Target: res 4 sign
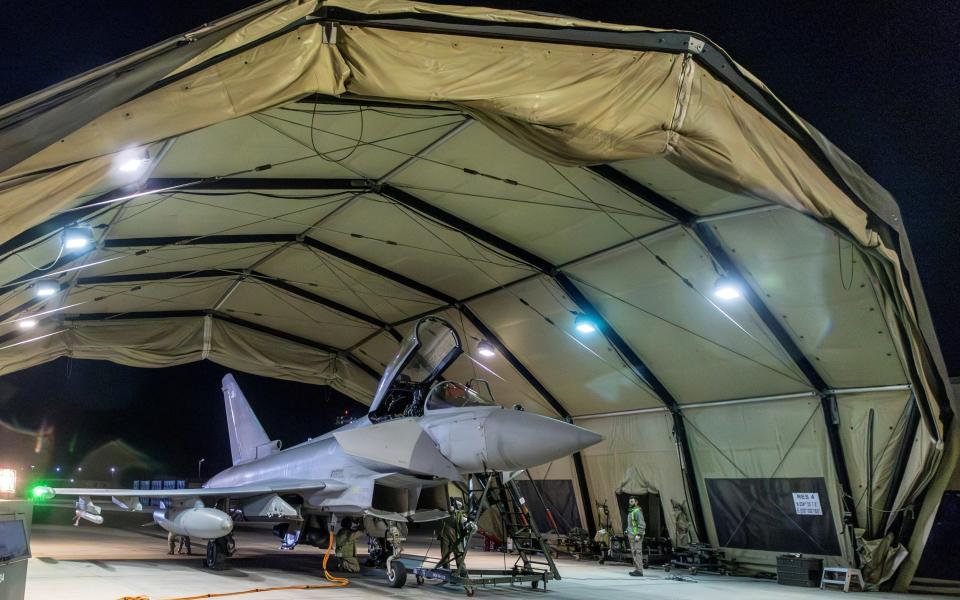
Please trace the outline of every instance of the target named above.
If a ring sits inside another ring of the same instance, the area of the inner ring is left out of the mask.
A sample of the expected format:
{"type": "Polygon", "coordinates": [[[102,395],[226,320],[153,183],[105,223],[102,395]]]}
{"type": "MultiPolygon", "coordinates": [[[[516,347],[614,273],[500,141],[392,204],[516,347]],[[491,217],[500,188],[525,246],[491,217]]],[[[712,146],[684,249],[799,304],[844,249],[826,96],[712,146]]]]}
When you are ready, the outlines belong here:
{"type": "Polygon", "coordinates": [[[821,516],[823,513],[819,493],[792,493],[795,508],[796,515],[810,515],[821,516]]]}

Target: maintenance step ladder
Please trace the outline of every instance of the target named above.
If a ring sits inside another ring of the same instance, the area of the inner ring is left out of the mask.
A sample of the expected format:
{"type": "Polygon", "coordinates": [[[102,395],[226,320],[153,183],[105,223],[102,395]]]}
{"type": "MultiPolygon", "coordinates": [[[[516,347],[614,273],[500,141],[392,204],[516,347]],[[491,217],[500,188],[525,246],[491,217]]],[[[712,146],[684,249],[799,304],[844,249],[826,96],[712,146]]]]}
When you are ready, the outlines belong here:
{"type": "Polygon", "coordinates": [[[820,587],[821,590],[826,589],[831,586],[838,587],[842,587],[844,592],[849,592],[854,583],[860,591],[865,591],[864,583],[861,570],[854,568],[847,568],[829,567],[823,569],[820,587]]]}
{"type": "Polygon", "coordinates": [[[421,584],[427,579],[463,585],[468,596],[473,596],[476,588],[501,584],[529,583],[533,589],[546,589],[547,581],[561,579],[546,542],[539,531],[526,505],[526,501],[511,473],[506,477],[500,472],[472,474],[465,490],[467,519],[472,523],[476,523],[482,512],[495,508],[499,514],[500,523],[505,536],[504,545],[509,540],[518,556],[511,569],[497,570],[491,569],[469,570],[462,566],[475,530],[470,530],[465,539],[460,540],[455,561],[457,568],[445,568],[438,565],[432,568],[420,567],[413,568],[417,583],[421,584]]]}

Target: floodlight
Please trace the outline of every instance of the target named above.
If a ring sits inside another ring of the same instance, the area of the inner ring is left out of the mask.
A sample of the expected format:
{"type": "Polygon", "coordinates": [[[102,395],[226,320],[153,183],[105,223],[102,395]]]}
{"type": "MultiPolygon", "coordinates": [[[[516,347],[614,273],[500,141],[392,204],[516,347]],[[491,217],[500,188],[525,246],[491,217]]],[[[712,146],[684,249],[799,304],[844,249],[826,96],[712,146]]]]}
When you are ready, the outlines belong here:
{"type": "Polygon", "coordinates": [[[37,297],[48,297],[54,295],[61,289],[58,281],[54,279],[43,279],[37,281],[35,284],[35,292],[37,297]]]}
{"type": "Polygon", "coordinates": [[[574,325],[576,330],[581,333],[587,334],[594,333],[597,329],[597,327],[593,320],[584,314],[580,314],[575,319],[574,325]]]}
{"type": "Polygon", "coordinates": [[[496,355],[495,349],[492,343],[486,340],[483,340],[478,343],[477,347],[477,351],[481,356],[488,357],[492,357],[496,355]]]}
{"type": "Polygon", "coordinates": [[[84,225],[65,228],[62,235],[63,246],[65,250],[76,250],[85,248],[94,243],[93,230],[90,226],[84,225]]]}
{"type": "Polygon", "coordinates": [[[118,171],[125,172],[131,173],[139,170],[148,164],[150,160],[149,154],[145,151],[143,152],[137,152],[125,153],[120,156],[118,160],[118,171]]]}
{"type": "Polygon", "coordinates": [[[18,322],[20,329],[31,329],[37,326],[38,322],[35,318],[24,318],[18,322]]]}
{"type": "Polygon", "coordinates": [[[15,470],[10,468],[0,469],[0,494],[13,494],[16,490],[16,480],[17,478],[15,470]]]}
{"type": "Polygon", "coordinates": [[[716,298],[723,300],[732,300],[742,297],[741,285],[734,279],[728,276],[721,276],[717,281],[714,287],[713,293],[716,298]]]}

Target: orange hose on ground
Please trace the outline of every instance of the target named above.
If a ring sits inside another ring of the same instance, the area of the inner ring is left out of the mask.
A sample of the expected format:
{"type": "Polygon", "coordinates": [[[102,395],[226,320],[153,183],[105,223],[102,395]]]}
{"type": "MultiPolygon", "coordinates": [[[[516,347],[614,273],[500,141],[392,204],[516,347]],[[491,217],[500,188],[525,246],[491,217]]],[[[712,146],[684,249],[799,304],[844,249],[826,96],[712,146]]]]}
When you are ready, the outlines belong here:
{"type": "MultiPolygon", "coordinates": [[[[327,563],[331,552],[333,548],[334,534],[330,531],[328,546],[324,555],[322,566],[325,579],[330,582],[329,584],[313,585],[301,585],[281,586],[265,588],[257,588],[235,592],[211,593],[184,597],[170,598],[166,600],[196,600],[249,594],[274,591],[325,589],[346,587],[350,583],[349,579],[331,575],[327,569],[327,563]]],[[[119,600],[150,600],[149,596],[125,596],[119,600]]]]}

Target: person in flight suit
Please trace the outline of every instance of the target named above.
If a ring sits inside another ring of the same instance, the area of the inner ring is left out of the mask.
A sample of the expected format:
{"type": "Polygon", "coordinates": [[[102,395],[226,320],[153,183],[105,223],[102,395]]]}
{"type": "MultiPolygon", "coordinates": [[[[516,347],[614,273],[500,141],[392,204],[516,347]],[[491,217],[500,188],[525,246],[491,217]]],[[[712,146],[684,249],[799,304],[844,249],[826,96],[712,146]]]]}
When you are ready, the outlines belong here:
{"type": "Polygon", "coordinates": [[[611,514],[606,503],[599,506],[599,511],[597,523],[598,529],[594,537],[594,541],[598,546],[600,556],[599,559],[599,564],[604,564],[610,549],[612,526],[611,514]]]}
{"type": "Polygon", "coordinates": [[[357,539],[363,535],[358,523],[353,519],[346,517],[341,522],[341,526],[335,537],[336,548],[335,553],[340,566],[340,570],[350,573],[360,573],[360,564],[357,556],[356,543],[357,539]]]}
{"type": "Polygon", "coordinates": [[[438,534],[441,550],[441,558],[437,566],[441,568],[449,568],[450,560],[452,556],[458,567],[462,567],[462,552],[458,545],[461,539],[463,529],[467,521],[466,513],[462,501],[455,498],[452,503],[450,516],[442,521],[438,534]]]}
{"type": "Polygon", "coordinates": [[[643,566],[642,543],[646,527],[645,520],[637,498],[632,496],[629,500],[629,509],[627,517],[627,534],[630,541],[631,552],[635,568],[629,574],[632,576],[643,576],[643,566]]]}

